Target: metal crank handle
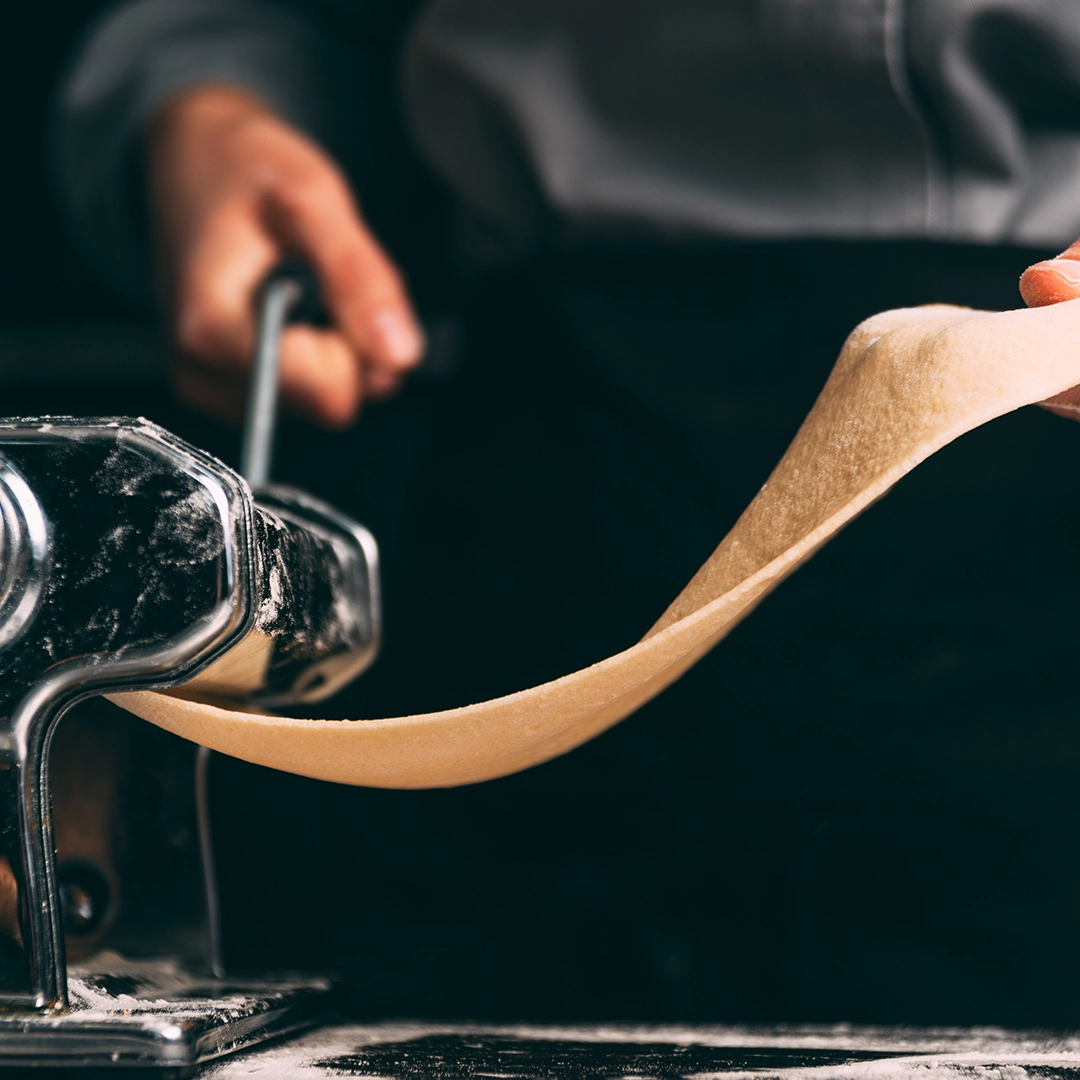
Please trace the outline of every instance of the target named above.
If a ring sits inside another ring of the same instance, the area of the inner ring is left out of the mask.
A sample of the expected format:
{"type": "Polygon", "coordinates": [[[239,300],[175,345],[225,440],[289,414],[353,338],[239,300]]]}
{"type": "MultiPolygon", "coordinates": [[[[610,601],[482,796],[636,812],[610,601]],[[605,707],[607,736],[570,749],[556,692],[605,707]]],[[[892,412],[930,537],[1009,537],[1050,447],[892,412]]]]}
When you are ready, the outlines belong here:
{"type": "MultiPolygon", "coordinates": [[[[241,644],[242,662],[227,655],[189,683],[225,695],[261,696],[266,704],[322,699],[355,677],[371,663],[378,650],[381,633],[377,544],[363,527],[301,492],[269,488],[278,405],[281,343],[284,328],[293,314],[316,323],[324,320],[317,283],[309,267],[296,259],[281,263],[262,283],[256,298],[256,336],[241,451],[241,473],[256,497],[254,508],[258,541],[259,613],[254,630],[241,644]],[[275,597],[275,574],[305,595],[288,597],[282,609],[275,597]],[[302,644],[317,627],[318,648],[305,650],[302,644]]],[[[200,746],[196,758],[195,795],[207,917],[209,966],[215,975],[224,975],[218,893],[208,799],[210,750],[200,746]]]]}
{"type": "MultiPolygon", "coordinates": [[[[303,296],[305,281],[293,267],[283,265],[273,270],[257,291],[256,310],[256,335],[241,450],[241,473],[252,489],[265,487],[269,480],[277,415],[281,341],[284,327],[303,296]]],[[[208,933],[208,966],[216,977],[224,977],[219,893],[214,858],[208,787],[211,752],[206,746],[199,746],[195,761],[195,798],[208,933]]]]}
{"type": "Polygon", "coordinates": [[[311,270],[299,260],[287,260],[270,273],[258,291],[256,305],[256,336],[241,453],[241,473],[253,489],[267,486],[270,478],[278,405],[281,341],[284,328],[295,312],[317,321],[320,309],[317,284],[311,270]]]}

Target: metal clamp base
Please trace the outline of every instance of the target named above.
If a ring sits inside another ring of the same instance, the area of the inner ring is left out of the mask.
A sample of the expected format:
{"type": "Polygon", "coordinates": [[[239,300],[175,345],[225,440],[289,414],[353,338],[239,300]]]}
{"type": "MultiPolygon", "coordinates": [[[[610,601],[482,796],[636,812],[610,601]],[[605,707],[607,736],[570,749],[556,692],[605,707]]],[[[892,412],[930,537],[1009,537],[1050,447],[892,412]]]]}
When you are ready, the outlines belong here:
{"type": "Polygon", "coordinates": [[[331,981],[320,977],[279,978],[271,980],[220,978],[190,972],[169,960],[127,960],[116,953],[103,952],[84,964],[72,965],[68,973],[70,1012],[44,1014],[0,1013],[0,1067],[26,1066],[166,1068],[180,1073],[211,1060],[314,1025],[327,1018],[331,981]]]}

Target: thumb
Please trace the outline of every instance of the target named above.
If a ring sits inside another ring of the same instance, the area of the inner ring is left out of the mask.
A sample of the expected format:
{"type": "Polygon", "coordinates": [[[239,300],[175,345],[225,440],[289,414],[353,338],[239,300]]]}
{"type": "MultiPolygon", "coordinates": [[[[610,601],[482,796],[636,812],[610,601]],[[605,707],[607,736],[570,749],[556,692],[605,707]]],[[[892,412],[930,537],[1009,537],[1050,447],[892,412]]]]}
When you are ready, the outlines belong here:
{"type": "Polygon", "coordinates": [[[1020,278],[1020,294],[1028,307],[1038,307],[1073,299],[1080,298],[1080,239],[1056,258],[1036,263],[1027,269],[1020,278]]]}
{"type": "MultiPolygon", "coordinates": [[[[1025,271],[1020,280],[1021,295],[1028,307],[1038,307],[1080,298],[1080,239],[1058,257],[1034,264],[1025,271]]],[[[1056,415],[1075,420],[1080,420],[1080,385],[1039,403],[1045,408],[1056,415]]]]}

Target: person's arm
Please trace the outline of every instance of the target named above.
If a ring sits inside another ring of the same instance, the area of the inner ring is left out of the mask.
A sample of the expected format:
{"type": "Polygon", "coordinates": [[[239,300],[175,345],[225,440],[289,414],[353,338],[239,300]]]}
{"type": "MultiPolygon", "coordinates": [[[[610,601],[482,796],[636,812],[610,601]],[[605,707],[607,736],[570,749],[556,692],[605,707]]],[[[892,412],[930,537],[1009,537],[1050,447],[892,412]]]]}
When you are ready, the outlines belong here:
{"type": "Polygon", "coordinates": [[[249,0],[141,0],[118,10],[91,35],[59,96],[54,144],[58,187],[76,235],[97,267],[128,293],[148,293],[154,275],[180,349],[176,387],[187,402],[226,419],[239,418],[253,333],[252,298],[260,279],[286,253],[307,257],[319,277],[334,330],[289,329],[283,346],[281,378],[285,403],[318,422],[337,427],[353,420],[363,398],[386,395],[419,359],[424,344],[399,274],[362,221],[344,176],[321,143],[334,121],[327,67],[343,57],[304,21],[272,5],[249,0]],[[156,276],[149,271],[150,232],[156,253],[156,276]]]}

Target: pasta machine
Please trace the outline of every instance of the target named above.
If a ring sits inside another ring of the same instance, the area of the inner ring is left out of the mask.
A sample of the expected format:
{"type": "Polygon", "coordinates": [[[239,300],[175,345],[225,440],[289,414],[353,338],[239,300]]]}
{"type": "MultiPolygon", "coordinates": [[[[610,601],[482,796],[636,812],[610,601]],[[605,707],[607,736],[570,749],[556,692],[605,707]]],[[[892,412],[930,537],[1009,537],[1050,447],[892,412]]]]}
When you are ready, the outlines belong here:
{"type": "Polygon", "coordinates": [[[359,674],[375,657],[380,637],[378,552],[366,529],[308,494],[268,483],[280,329],[302,292],[294,275],[278,274],[261,294],[259,339],[244,453],[245,479],[226,465],[146,420],[45,417],[0,421],[0,1001],[0,1065],[155,1066],[182,1069],[314,1022],[332,986],[326,978],[229,979],[222,973],[205,792],[207,750],[199,751],[199,831],[203,841],[207,944],[201,964],[170,957],[132,958],[109,952],[67,963],[64,926],[95,918],[95,875],[58,879],[49,781],[50,747],[58,721],[72,705],[98,695],[153,689],[240,699],[268,706],[322,699],[359,674]]]}

